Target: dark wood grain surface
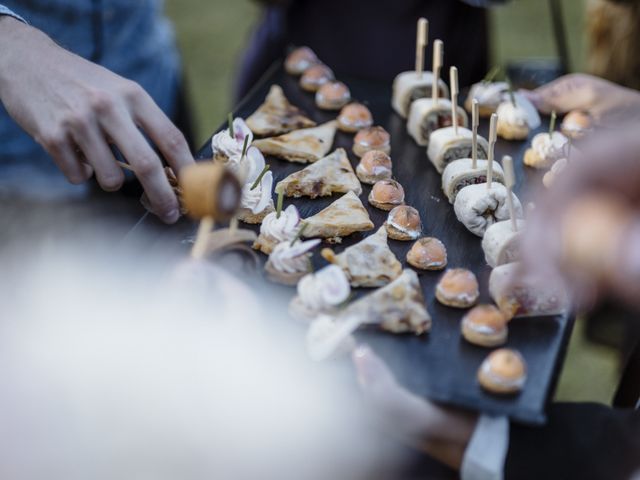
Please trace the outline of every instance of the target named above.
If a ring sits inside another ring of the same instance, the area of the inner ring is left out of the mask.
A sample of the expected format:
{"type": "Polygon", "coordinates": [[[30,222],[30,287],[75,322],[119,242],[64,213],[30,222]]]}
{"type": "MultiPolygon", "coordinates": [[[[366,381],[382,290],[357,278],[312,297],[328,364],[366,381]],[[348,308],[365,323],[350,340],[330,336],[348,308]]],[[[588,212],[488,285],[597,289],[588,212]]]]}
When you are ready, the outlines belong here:
{"type": "MultiPolygon", "coordinates": [[[[572,318],[564,316],[540,318],[516,319],[511,322],[507,346],[520,351],[528,364],[528,378],[522,393],[516,396],[501,397],[482,392],[476,379],[477,369],[490,350],[470,345],[460,337],[460,320],[465,311],[442,306],[435,299],[434,290],[441,272],[419,273],[428,308],[434,320],[431,333],[421,337],[406,335],[397,336],[375,331],[358,333],[359,340],[368,344],[387,361],[400,381],[415,393],[441,402],[488,413],[506,415],[522,423],[537,424],[545,422],[545,407],[554,390],[572,324],[572,318]]],[[[406,193],[406,203],[417,208],[421,214],[425,235],[440,238],[447,246],[449,267],[465,267],[475,272],[480,282],[481,302],[489,302],[488,283],[490,269],[485,262],[480,238],[470,233],[457,221],[453,208],[441,191],[441,178],[426,156],[425,149],[416,145],[406,132],[405,121],[391,110],[391,86],[354,79],[342,79],[350,86],[353,98],[367,104],[374,115],[375,123],[383,126],[390,132],[392,140],[391,151],[394,167],[394,178],[403,185],[406,193]]],[[[322,112],[315,107],[313,95],[298,88],[297,79],[286,75],[277,64],[235,110],[235,115],[246,118],[260,105],[272,84],[280,84],[290,101],[319,123],[335,118],[335,113],[322,112]]],[[[522,166],[522,157],[528,143],[499,141],[496,147],[496,160],[507,154],[514,157],[517,180],[516,191],[525,206],[530,188],[540,184],[541,174],[522,166]]],[[[317,213],[339,197],[319,199],[285,199],[285,205],[295,203],[303,218],[317,213]]],[[[274,184],[304,166],[272,158],[267,158],[274,176],[274,184]]],[[[386,219],[387,213],[369,206],[367,200],[371,187],[363,184],[362,199],[377,229],[386,219]]],[[[338,132],[333,146],[346,148],[355,169],[358,160],[351,151],[353,136],[338,132]]],[[[405,256],[412,243],[389,240],[390,247],[402,263],[407,266],[405,256]]],[[[183,221],[179,226],[163,230],[182,238],[193,234],[196,225],[183,221]]],[[[344,239],[343,244],[334,248],[338,252],[366,237],[370,232],[356,234],[344,239]]],[[[208,142],[197,155],[203,159],[212,157],[208,142]]],[[[320,268],[327,263],[319,256],[319,248],[314,257],[315,268],[320,268]]],[[[488,121],[483,119],[479,132],[487,137],[488,121]]],[[[289,297],[293,296],[294,288],[285,290],[289,297]]],[[[150,218],[146,222],[156,222],[150,218]]]]}

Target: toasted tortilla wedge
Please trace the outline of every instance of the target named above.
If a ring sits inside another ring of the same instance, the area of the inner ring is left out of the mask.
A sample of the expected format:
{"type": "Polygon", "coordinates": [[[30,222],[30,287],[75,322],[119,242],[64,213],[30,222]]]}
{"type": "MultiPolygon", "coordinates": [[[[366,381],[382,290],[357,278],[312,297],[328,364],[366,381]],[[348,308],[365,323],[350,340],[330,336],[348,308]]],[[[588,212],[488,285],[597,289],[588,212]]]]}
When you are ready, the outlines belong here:
{"type": "Polygon", "coordinates": [[[380,287],[386,285],[401,275],[402,271],[402,265],[388,246],[386,229],[382,226],[377,232],[354,245],[345,249],[341,254],[335,255],[332,250],[328,249],[323,250],[322,255],[330,262],[340,267],[344,271],[353,287],[380,287]]]}
{"type": "Polygon", "coordinates": [[[264,102],[246,121],[246,123],[254,134],[260,136],[271,136],[283,134],[298,129],[312,127],[316,125],[314,121],[306,117],[302,111],[290,103],[284,94],[282,88],[277,85],[273,85],[270,90],[264,102]]]}
{"type": "Polygon", "coordinates": [[[367,211],[358,197],[355,193],[350,191],[331,204],[326,208],[315,215],[304,220],[307,225],[304,231],[304,236],[308,238],[319,237],[338,240],[341,237],[349,235],[355,232],[372,230],[375,226],[370,219],[367,211]]]}
{"type": "Polygon", "coordinates": [[[294,162],[307,163],[312,163],[317,161],[326,155],[331,149],[336,131],[337,125],[337,121],[331,121],[317,127],[311,128],[300,129],[284,135],[263,139],[255,140],[253,146],[257,147],[263,154],[270,155],[294,162]]]}
{"type": "Polygon", "coordinates": [[[276,192],[283,191],[285,196],[292,197],[306,196],[313,198],[320,196],[329,196],[334,193],[345,193],[352,191],[358,195],[362,194],[362,188],[344,149],[340,148],[329,155],[308,166],[301,170],[290,175],[276,185],[276,192]]]}
{"type": "Polygon", "coordinates": [[[399,277],[387,285],[367,295],[352,303],[341,312],[340,318],[359,317],[362,325],[375,325],[384,330],[394,333],[412,333],[420,335],[430,331],[432,322],[426,307],[424,298],[417,274],[412,269],[405,269],[399,277]]]}

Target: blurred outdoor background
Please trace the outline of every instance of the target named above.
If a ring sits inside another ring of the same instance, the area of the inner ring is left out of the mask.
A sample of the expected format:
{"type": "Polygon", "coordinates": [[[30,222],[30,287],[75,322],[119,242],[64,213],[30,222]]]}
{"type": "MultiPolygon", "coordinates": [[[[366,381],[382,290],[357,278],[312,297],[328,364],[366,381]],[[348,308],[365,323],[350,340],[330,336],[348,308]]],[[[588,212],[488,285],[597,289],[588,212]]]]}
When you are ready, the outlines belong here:
{"type": "MultiPolygon", "coordinates": [[[[165,0],[168,14],[174,20],[185,64],[197,121],[199,143],[203,143],[224,120],[231,106],[231,85],[238,57],[244,46],[253,26],[260,14],[259,3],[253,0],[165,0]]],[[[525,58],[555,57],[551,21],[546,0],[513,0],[506,5],[492,9],[492,32],[493,63],[503,64],[507,61],[525,58]]],[[[586,0],[563,0],[563,6],[573,70],[580,70],[584,63],[585,51],[583,37],[584,12],[586,0]]]]}
{"type": "MultiPolygon", "coordinates": [[[[197,143],[202,145],[225,120],[227,113],[231,108],[231,84],[239,55],[260,12],[258,4],[251,0],[166,0],[168,14],[175,22],[179,42],[184,58],[197,127],[197,143]]],[[[547,0],[514,0],[507,5],[495,8],[491,13],[493,63],[502,65],[509,61],[525,58],[547,58],[556,56],[547,0]]],[[[557,397],[561,400],[610,402],[618,379],[617,358],[612,349],[587,343],[584,338],[584,323],[579,321],[572,338],[566,366],[561,376],[557,397]]],[[[577,71],[583,69],[585,58],[584,25],[586,0],[564,0],[563,5],[572,70],[577,71]]]]}

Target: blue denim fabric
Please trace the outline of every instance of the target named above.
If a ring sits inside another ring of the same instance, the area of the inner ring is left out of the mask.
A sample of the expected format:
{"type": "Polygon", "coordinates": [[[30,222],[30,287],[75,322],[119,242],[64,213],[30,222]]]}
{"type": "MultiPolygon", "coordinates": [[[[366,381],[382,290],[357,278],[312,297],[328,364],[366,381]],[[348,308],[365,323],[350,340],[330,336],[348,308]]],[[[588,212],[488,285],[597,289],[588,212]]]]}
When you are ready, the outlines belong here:
{"type": "Polygon", "coordinates": [[[10,10],[6,7],[2,5],[0,5],[0,15],[7,15],[15,18],[19,20],[24,21],[21,17],[10,10]]]}
{"type": "MultiPolygon", "coordinates": [[[[45,32],[63,47],[85,58],[93,61],[124,77],[138,82],[170,117],[175,104],[176,91],[179,80],[180,64],[172,27],[163,14],[163,0],[3,0],[0,10],[0,14],[10,14],[21,17],[32,26],[45,32]]],[[[0,192],[4,184],[11,183],[11,170],[21,171],[24,176],[25,161],[42,174],[57,175],[55,167],[45,151],[14,123],[0,104],[0,192]]]]}

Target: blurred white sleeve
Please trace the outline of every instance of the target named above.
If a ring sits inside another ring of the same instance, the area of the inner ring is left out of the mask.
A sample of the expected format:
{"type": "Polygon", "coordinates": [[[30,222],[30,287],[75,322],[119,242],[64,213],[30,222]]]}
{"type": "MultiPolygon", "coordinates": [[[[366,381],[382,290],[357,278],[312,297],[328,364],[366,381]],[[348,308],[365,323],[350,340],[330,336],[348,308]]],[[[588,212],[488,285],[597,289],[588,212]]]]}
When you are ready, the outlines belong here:
{"type": "Polygon", "coordinates": [[[509,444],[509,422],[507,417],[494,417],[486,415],[481,415],[464,456],[461,469],[461,480],[502,480],[504,476],[504,465],[509,444]]]}

